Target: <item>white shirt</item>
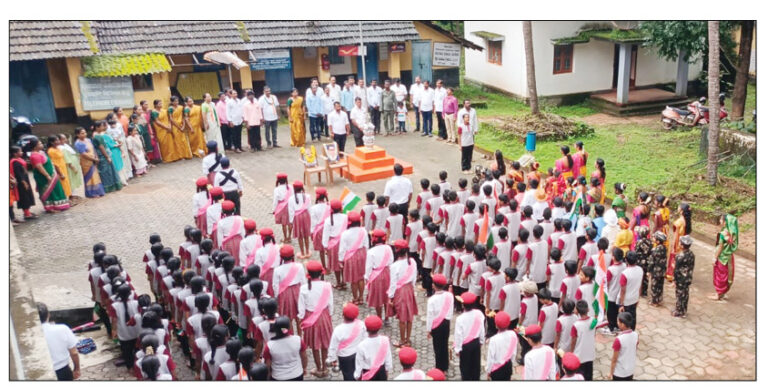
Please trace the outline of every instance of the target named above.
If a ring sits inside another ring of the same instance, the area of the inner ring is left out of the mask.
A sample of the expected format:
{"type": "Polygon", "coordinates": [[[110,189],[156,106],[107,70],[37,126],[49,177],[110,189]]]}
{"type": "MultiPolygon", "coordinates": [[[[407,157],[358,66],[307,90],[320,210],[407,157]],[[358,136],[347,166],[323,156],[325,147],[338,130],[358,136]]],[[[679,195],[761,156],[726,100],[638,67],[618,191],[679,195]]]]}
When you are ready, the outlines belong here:
{"type": "Polygon", "coordinates": [[[547,346],[542,345],[532,349],[526,354],[524,362],[524,380],[540,380],[545,371],[544,368],[549,357],[551,359],[549,372],[546,375],[546,380],[554,381],[556,378],[556,371],[557,365],[555,361],[555,354],[553,349],[547,346]]]}
{"type": "Polygon", "coordinates": [[[503,301],[502,310],[506,312],[510,315],[511,320],[518,319],[520,314],[521,298],[522,295],[520,291],[519,284],[515,282],[510,283],[506,283],[502,288],[501,292],[504,296],[503,301]]]}
{"type": "MultiPolygon", "coordinates": [[[[630,306],[637,303],[639,299],[639,292],[644,274],[642,268],[636,265],[634,266],[629,266],[621,273],[620,284],[626,287],[625,296],[624,295],[623,305],[630,306]]],[[[617,303],[622,301],[617,299],[617,303]]]]}
{"type": "Polygon", "coordinates": [[[357,347],[356,352],[354,378],[360,379],[363,370],[370,370],[380,346],[386,346],[386,356],[383,365],[386,371],[392,371],[392,357],[390,344],[388,336],[377,335],[376,337],[367,337],[363,339],[357,347]]]}
{"type": "Polygon", "coordinates": [[[430,88],[425,89],[422,87],[420,95],[419,104],[420,111],[425,112],[429,112],[433,111],[435,98],[435,93],[434,89],[430,88]]]}
{"type": "Polygon", "coordinates": [[[515,332],[511,330],[507,330],[498,333],[490,338],[487,346],[486,369],[486,373],[490,374],[494,366],[498,364],[503,364],[513,359],[517,353],[518,338],[515,332]],[[512,358],[504,360],[504,358],[510,349],[510,347],[516,350],[512,350],[512,358]]]}
{"type": "Polygon", "coordinates": [[[340,100],[341,89],[340,85],[336,84],[332,84],[330,83],[325,86],[329,88],[329,95],[330,99],[334,102],[339,102],[340,100]]]}
{"type": "Polygon", "coordinates": [[[595,360],[595,328],[590,329],[593,318],[589,317],[585,318],[580,318],[575,321],[571,330],[571,334],[576,336],[576,342],[573,352],[579,359],[583,363],[595,360]]]}
{"type": "Polygon", "coordinates": [[[405,279],[401,284],[409,284],[415,285],[417,277],[417,270],[412,271],[409,277],[405,278],[408,273],[407,271],[410,266],[416,267],[415,261],[411,258],[397,260],[390,265],[390,284],[388,292],[388,298],[394,298],[397,287],[397,284],[401,279],[405,279]]]}
{"type": "Polygon", "coordinates": [[[422,243],[424,254],[422,259],[423,261],[423,268],[432,269],[434,262],[433,257],[433,253],[436,247],[436,236],[428,236],[422,239],[422,243]]]}
{"type": "MultiPolygon", "coordinates": [[[[278,203],[283,202],[288,194],[289,188],[287,184],[281,184],[273,189],[273,212],[276,210],[278,203]]],[[[285,209],[287,212],[287,202],[285,209]]]]}
{"type": "Polygon", "coordinates": [[[376,108],[380,107],[381,103],[382,92],[382,88],[378,86],[372,86],[367,88],[366,94],[369,106],[376,108]]]}
{"type": "Polygon", "coordinates": [[[444,100],[447,96],[447,92],[445,88],[443,87],[438,87],[434,89],[434,103],[435,111],[441,113],[442,113],[444,100]]]}
{"type": "MultiPolygon", "coordinates": [[[[255,260],[255,253],[258,249],[262,247],[262,240],[259,234],[255,233],[244,237],[240,242],[239,253],[239,258],[240,262],[235,264],[243,266],[246,262],[249,255],[254,254],[254,262],[255,260]]],[[[205,262],[209,261],[206,257],[205,262]]]]}
{"type": "MultiPolygon", "coordinates": [[[[275,258],[273,262],[270,267],[265,267],[266,262],[269,255],[270,251],[279,249],[274,243],[270,243],[263,246],[257,250],[254,262],[254,264],[259,266],[261,269],[260,273],[263,277],[268,271],[276,268],[280,265],[280,261],[279,252],[275,252],[275,258]]],[[[273,279],[264,279],[270,281],[273,279]]],[[[264,292],[266,293],[266,289],[264,292]]],[[[242,255],[241,258],[242,261],[242,255]]]]}
{"type": "Polygon", "coordinates": [[[410,180],[402,176],[394,176],[385,184],[384,196],[389,198],[389,202],[400,205],[408,202],[409,196],[413,191],[413,187],[410,180]]]}
{"type": "Polygon", "coordinates": [[[565,277],[564,263],[562,261],[549,263],[547,267],[546,273],[550,278],[548,285],[552,298],[561,298],[561,292],[560,290],[562,282],[565,277]]]}
{"type": "Polygon", "coordinates": [[[342,111],[338,111],[338,112],[334,110],[327,115],[327,121],[328,125],[331,129],[334,134],[343,135],[347,134],[346,126],[350,124],[347,114],[342,111]]]}
{"type": "Polygon", "coordinates": [[[400,380],[411,381],[426,380],[426,374],[422,371],[418,369],[412,369],[409,371],[403,372],[393,379],[396,380],[400,380]]]}
{"type": "Polygon", "coordinates": [[[530,242],[528,246],[531,251],[530,278],[537,283],[541,283],[546,282],[546,274],[548,259],[548,252],[549,250],[547,241],[542,240],[530,242]]]}
{"type": "Polygon", "coordinates": [[[239,230],[237,234],[241,237],[245,237],[245,231],[244,222],[242,217],[236,215],[232,215],[224,218],[219,221],[217,225],[217,242],[220,246],[223,246],[223,242],[230,234],[236,223],[239,225],[239,230]]]}
{"type": "Polygon", "coordinates": [[[286,278],[292,266],[297,266],[298,271],[289,285],[289,287],[297,284],[306,285],[308,280],[305,273],[304,266],[298,263],[293,262],[289,262],[281,265],[274,270],[272,282],[273,290],[275,296],[279,295],[279,287],[282,280],[286,278]]]}
{"type": "Polygon", "coordinates": [[[484,313],[476,309],[464,312],[458,316],[455,323],[453,349],[456,354],[461,352],[465,338],[469,336],[472,327],[475,321],[479,319],[482,323],[479,328],[476,338],[480,339],[481,343],[485,337],[485,329],[484,325],[485,317],[484,313]]]}
{"type": "Polygon", "coordinates": [[[272,363],[271,377],[277,380],[289,380],[303,375],[303,369],[300,356],[302,349],[302,341],[301,337],[294,335],[290,335],[279,339],[268,341],[266,346],[272,363]]]}
{"type": "Polygon", "coordinates": [[[367,111],[369,105],[368,103],[367,92],[367,88],[363,87],[358,86],[360,85],[355,85],[353,88],[354,93],[355,97],[355,107],[356,105],[356,99],[359,98],[361,99],[361,108],[367,111]]]}
{"type": "MultiPolygon", "coordinates": [[[[523,209],[527,206],[531,206],[532,208],[536,201],[535,199],[536,189],[529,189],[524,192],[523,200],[519,206],[519,209],[523,209]]],[[[529,230],[529,232],[533,232],[531,231],[529,230]]]]}
{"type": "Polygon", "coordinates": [[[538,317],[539,313],[538,308],[538,298],[535,294],[530,297],[523,296],[521,300],[521,310],[520,324],[526,327],[533,324],[538,324],[538,317]],[[525,304],[525,312],[522,308],[525,304]]]}
{"type": "Polygon", "coordinates": [[[325,221],[322,234],[322,243],[323,247],[328,248],[330,239],[333,237],[339,236],[341,234],[342,230],[348,223],[347,215],[340,213],[336,213],[328,217],[325,221]],[[331,219],[333,219],[333,224],[331,224],[331,219]]]}
{"type": "Polygon", "coordinates": [[[556,329],[556,325],[558,314],[558,305],[554,303],[550,303],[549,305],[542,305],[540,310],[539,319],[541,326],[542,330],[542,343],[546,344],[550,344],[554,343],[556,329]],[[541,318],[544,318],[544,322],[541,324],[541,318]]]}
{"type": "Polygon", "coordinates": [[[445,291],[439,291],[428,298],[426,317],[426,332],[432,332],[434,321],[438,316],[443,307],[446,302],[446,299],[450,300],[450,309],[444,318],[444,319],[449,321],[452,319],[454,308],[454,296],[452,293],[445,291]]]}
{"type": "Polygon", "coordinates": [[[348,357],[355,354],[358,346],[367,335],[366,330],[362,321],[356,319],[352,322],[348,323],[342,323],[334,328],[331,338],[328,350],[327,362],[335,361],[340,357],[348,357]],[[352,335],[354,327],[358,327],[358,331],[356,337],[349,345],[342,349],[338,349],[341,342],[347,340],[352,335]]]}
{"type": "Polygon", "coordinates": [[[293,223],[296,211],[302,208],[305,203],[307,207],[303,211],[307,212],[311,203],[311,199],[308,193],[300,193],[299,195],[293,194],[289,199],[288,204],[289,218],[289,222],[293,223]],[[296,201],[298,197],[298,202],[296,201]]]}
{"type": "Polygon", "coordinates": [[[243,112],[242,101],[237,99],[228,98],[226,104],[226,113],[228,121],[234,125],[239,125],[243,123],[243,112]]]}
{"type": "Polygon", "coordinates": [[[400,214],[394,214],[396,215],[391,215],[386,218],[386,222],[385,226],[389,234],[389,239],[388,243],[393,244],[396,240],[403,239],[403,216],[400,214]]]}
{"type": "Polygon", "coordinates": [[[310,214],[310,218],[311,222],[310,231],[313,232],[319,223],[324,222],[323,217],[328,209],[329,205],[327,203],[321,202],[322,203],[317,203],[311,206],[309,210],[310,214]]]}
{"type": "Polygon", "coordinates": [[[635,366],[637,357],[636,353],[638,341],[638,333],[632,330],[628,330],[620,333],[613,342],[613,350],[618,352],[618,357],[614,371],[614,375],[618,377],[627,377],[634,374],[635,366]]]}
{"type": "Polygon", "coordinates": [[[378,245],[368,249],[366,257],[366,263],[364,279],[367,281],[369,279],[373,269],[380,267],[382,263],[386,256],[384,255],[389,255],[389,259],[386,265],[388,266],[392,264],[392,260],[394,260],[394,256],[391,247],[388,245],[378,245]]]}
{"type": "Polygon", "coordinates": [[[222,187],[223,192],[236,191],[242,191],[243,189],[242,180],[239,173],[235,170],[231,168],[227,169],[223,169],[216,173],[214,180],[214,187],[222,187]],[[226,183],[222,186],[221,184],[226,178],[224,174],[225,172],[229,174],[230,171],[232,171],[232,177],[235,181],[234,183],[231,179],[227,179],[226,183]]]}
{"type": "Polygon", "coordinates": [[[568,233],[564,233],[560,236],[559,240],[563,242],[563,247],[561,248],[563,261],[574,260],[574,261],[578,259],[577,245],[576,236],[572,231],[568,233]]]}
{"type": "Polygon", "coordinates": [[[470,107],[469,111],[463,107],[457,111],[457,123],[463,123],[463,114],[469,114],[470,118],[470,127],[475,134],[479,130],[479,126],[476,109],[470,107]]]}
{"type": "MultiPolygon", "coordinates": [[[[205,156],[202,161],[202,169],[203,175],[207,176],[210,172],[210,168],[216,164],[216,160],[217,154],[212,153],[205,156]]],[[[217,172],[221,170],[220,163],[214,168],[213,172],[217,172]]],[[[219,147],[223,147],[223,145],[219,145],[219,147]]]]}
{"type": "Polygon", "coordinates": [[[42,328],[53,365],[53,369],[57,370],[69,365],[70,355],[69,350],[75,347],[77,343],[77,339],[69,327],[63,324],[58,324],[47,322],[42,324],[42,328]]]}
{"type": "Polygon", "coordinates": [[[398,85],[396,84],[391,87],[395,92],[397,102],[400,102],[404,101],[405,97],[407,94],[407,89],[404,84],[400,84],[398,85]]]}
{"type": "Polygon", "coordinates": [[[363,227],[354,227],[346,229],[342,234],[339,244],[338,261],[343,262],[348,250],[352,249],[357,240],[358,240],[362,234],[362,242],[355,252],[360,249],[366,254],[369,244],[369,235],[363,227]]]}
{"type": "MultiPolygon", "coordinates": [[[[538,221],[543,219],[543,213],[545,208],[549,207],[548,203],[545,201],[539,201],[537,200],[532,206],[533,211],[532,218],[538,221]]],[[[543,239],[546,240],[546,238],[543,239]]]]}
{"type": "Polygon", "coordinates": [[[557,319],[556,326],[556,332],[560,333],[559,343],[554,345],[559,349],[567,350],[570,349],[571,341],[571,331],[573,324],[579,317],[574,313],[567,315],[562,315],[557,319]]]}
{"type": "Polygon", "coordinates": [[[258,101],[261,106],[264,120],[267,121],[275,121],[279,119],[277,111],[279,104],[277,97],[274,95],[270,95],[268,98],[266,95],[262,95],[258,101]]]}
{"type": "Polygon", "coordinates": [[[298,308],[297,317],[300,319],[304,319],[305,317],[309,317],[310,313],[315,311],[318,307],[323,308],[327,308],[330,316],[333,316],[333,295],[332,286],[327,282],[319,280],[312,280],[312,287],[310,291],[308,284],[303,284],[300,288],[298,303],[298,308]],[[330,297],[327,304],[324,306],[317,306],[326,287],[330,289],[330,297]]]}
{"type": "Polygon", "coordinates": [[[365,124],[366,120],[366,110],[364,106],[359,107],[355,105],[350,112],[351,125],[352,124],[359,128],[361,126],[365,124]]]}
{"type": "Polygon", "coordinates": [[[467,125],[462,121],[458,122],[458,127],[461,132],[460,139],[460,147],[474,146],[474,138],[477,133],[477,129],[472,129],[471,125],[467,125]]]}
{"type": "Polygon", "coordinates": [[[494,243],[493,251],[501,263],[501,270],[511,266],[511,256],[512,248],[511,241],[507,239],[508,240],[494,240],[498,242],[494,243]]]}
{"type": "Polygon", "coordinates": [[[417,221],[408,223],[406,226],[406,230],[405,232],[407,240],[409,244],[409,252],[419,252],[418,242],[418,238],[419,234],[423,229],[423,223],[419,220],[417,221]]]}
{"type": "Polygon", "coordinates": [[[411,101],[414,107],[415,106],[417,110],[420,104],[420,97],[423,90],[423,85],[420,83],[415,83],[410,85],[409,93],[411,96],[411,101]]]}

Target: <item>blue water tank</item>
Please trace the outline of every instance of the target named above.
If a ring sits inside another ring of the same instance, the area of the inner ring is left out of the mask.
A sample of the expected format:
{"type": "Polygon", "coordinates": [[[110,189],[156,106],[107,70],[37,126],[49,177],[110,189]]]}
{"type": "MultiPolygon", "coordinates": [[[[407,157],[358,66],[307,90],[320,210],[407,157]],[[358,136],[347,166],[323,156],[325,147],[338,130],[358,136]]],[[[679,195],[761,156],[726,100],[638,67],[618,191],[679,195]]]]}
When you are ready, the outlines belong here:
{"type": "Polygon", "coordinates": [[[535,151],[536,147],[536,132],[532,131],[531,131],[527,133],[525,145],[526,151],[531,152],[535,151]]]}

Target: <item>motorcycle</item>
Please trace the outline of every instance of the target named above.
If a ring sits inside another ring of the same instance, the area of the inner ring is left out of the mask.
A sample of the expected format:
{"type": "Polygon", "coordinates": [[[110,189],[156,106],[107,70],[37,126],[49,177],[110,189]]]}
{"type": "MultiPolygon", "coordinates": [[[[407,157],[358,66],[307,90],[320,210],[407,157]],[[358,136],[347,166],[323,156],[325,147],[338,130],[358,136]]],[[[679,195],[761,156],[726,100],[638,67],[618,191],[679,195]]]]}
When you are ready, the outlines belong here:
{"type": "MultiPolygon", "coordinates": [[[[661,118],[663,128],[668,130],[676,127],[679,125],[692,127],[698,125],[706,125],[709,121],[709,110],[706,106],[706,97],[702,97],[697,101],[692,102],[687,105],[687,110],[668,106],[662,111],[661,118]]],[[[720,120],[727,119],[728,113],[724,106],[725,95],[721,93],[719,96],[720,106],[720,112],[719,114],[720,120]]]]}
{"type": "Polygon", "coordinates": [[[13,115],[14,109],[10,107],[11,125],[12,128],[11,133],[12,143],[15,143],[24,136],[32,134],[33,122],[36,122],[36,120],[31,120],[25,116],[20,115],[16,116],[13,115]]]}

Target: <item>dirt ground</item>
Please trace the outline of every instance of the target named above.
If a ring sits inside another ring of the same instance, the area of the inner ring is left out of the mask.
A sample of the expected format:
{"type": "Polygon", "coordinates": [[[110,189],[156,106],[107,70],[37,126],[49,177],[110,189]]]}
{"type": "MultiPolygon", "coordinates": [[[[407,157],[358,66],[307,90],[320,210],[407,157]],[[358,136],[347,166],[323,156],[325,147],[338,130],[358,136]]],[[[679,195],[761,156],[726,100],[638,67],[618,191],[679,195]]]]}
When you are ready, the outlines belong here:
{"type": "MultiPolygon", "coordinates": [[[[739,216],[739,230],[740,234],[739,239],[739,251],[751,252],[752,256],[756,255],[756,210],[752,210],[739,216]]],[[[719,226],[703,222],[693,222],[694,231],[702,234],[708,239],[707,243],[713,243],[716,235],[721,229],[719,226]]]]}
{"type": "Polygon", "coordinates": [[[648,125],[659,124],[660,120],[659,114],[646,115],[642,116],[630,116],[624,117],[614,116],[603,113],[598,113],[580,118],[578,120],[590,125],[610,125],[633,124],[648,125]]]}

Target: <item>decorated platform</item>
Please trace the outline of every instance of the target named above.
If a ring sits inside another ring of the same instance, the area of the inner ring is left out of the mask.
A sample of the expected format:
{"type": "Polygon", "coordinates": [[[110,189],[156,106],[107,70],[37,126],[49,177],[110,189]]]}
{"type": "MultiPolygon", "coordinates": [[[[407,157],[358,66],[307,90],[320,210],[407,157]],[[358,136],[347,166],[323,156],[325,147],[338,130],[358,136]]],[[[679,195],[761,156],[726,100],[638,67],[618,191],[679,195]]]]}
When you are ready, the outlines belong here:
{"type": "Polygon", "coordinates": [[[397,159],[392,156],[388,155],[385,149],[376,145],[369,147],[368,146],[356,147],[354,154],[348,154],[348,168],[344,172],[344,177],[352,182],[357,183],[370,181],[388,178],[394,175],[393,167],[395,163],[401,164],[404,169],[404,174],[413,174],[413,165],[407,162],[397,159]]]}

